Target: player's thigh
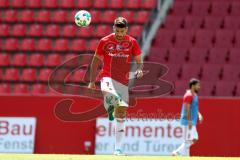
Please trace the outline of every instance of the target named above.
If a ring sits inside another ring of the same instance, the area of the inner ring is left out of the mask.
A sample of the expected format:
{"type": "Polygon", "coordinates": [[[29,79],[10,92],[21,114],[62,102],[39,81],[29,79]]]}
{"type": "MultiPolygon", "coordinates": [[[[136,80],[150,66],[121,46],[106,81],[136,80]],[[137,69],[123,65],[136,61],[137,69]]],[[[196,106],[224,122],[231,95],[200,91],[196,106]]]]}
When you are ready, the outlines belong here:
{"type": "Polygon", "coordinates": [[[127,107],[125,106],[119,106],[115,108],[114,111],[114,116],[117,118],[125,118],[126,117],[127,107]]]}

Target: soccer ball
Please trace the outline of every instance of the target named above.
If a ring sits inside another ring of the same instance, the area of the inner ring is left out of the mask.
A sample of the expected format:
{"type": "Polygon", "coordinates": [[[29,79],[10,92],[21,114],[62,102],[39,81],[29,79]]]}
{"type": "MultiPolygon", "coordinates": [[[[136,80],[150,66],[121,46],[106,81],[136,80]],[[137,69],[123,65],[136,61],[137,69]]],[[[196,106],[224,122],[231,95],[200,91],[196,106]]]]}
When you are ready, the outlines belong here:
{"type": "Polygon", "coordinates": [[[90,23],[91,21],[91,15],[88,11],[84,10],[81,10],[76,13],[74,19],[75,17],[75,22],[77,26],[83,27],[87,27],[90,23]]]}

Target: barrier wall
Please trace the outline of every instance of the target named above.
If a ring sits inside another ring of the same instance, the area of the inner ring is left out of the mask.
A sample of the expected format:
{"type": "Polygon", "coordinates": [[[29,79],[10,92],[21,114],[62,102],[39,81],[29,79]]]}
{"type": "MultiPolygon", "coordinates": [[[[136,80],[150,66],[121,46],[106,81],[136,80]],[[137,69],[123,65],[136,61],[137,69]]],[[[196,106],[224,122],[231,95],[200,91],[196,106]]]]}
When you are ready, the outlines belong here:
{"type": "MultiPolygon", "coordinates": [[[[55,106],[58,102],[66,97],[26,96],[0,96],[0,100],[1,104],[0,108],[0,117],[36,117],[37,121],[34,153],[57,153],[80,154],[93,154],[94,152],[96,122],[93,120],[86,122],[68,122],[59,120],[54,113],[55,106]]],[[[198,125],[199,140],[191,150],[192,155],[205,156],[240,156],[240,129],[239,125],[240,119],[240,99],[206,99],[202,98],[200,101],[200,110],[204,117],[204,123],[198,125]]],[[[157,99],[146,99],[138,100],[136,107],[129,107],[128,118],[152,118],[157,115],[157,118],[169,118],[178,117],[181,106],[182,98],[159,98],[157,99]]],[[[102,102],[90,99],[77,97],[67,97],[74,100],[75,102],[72,106],[71,111],[77,113],[92,108],[102,102]]]]}

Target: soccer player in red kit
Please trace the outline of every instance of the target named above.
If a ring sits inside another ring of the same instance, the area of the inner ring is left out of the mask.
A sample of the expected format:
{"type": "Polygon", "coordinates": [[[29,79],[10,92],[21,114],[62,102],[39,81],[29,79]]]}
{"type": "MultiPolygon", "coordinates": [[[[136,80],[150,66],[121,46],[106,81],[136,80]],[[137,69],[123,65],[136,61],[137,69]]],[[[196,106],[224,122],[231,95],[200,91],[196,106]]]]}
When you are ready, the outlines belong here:
{"type": "Polygon", "coordinates": [[[121,143],[124,136],[124,124],[129,100],[128,83],[130,67],[130,63],[132,58],[134,59],[137,65],[137,69],[135,73],[136,78],[140,78],[143,76],[142,67],[143,69],[141,54],[141,50],[137,40],[127,34],[128,28],[128,24],[126,19],[122,17],[119,17],[114,20],[113,33],[106,36],[101,39],[96,49],[95,54],[92,61],[90,69],[90,82],[87,88],[96,89],[95,82],[97,69],[101,61],[103,62],[102,70],[99,77],[101,82],[101,90],[103,94],[104,98],[104,106],[108,113],[109,121],[116,119],[115,132],[115,148],[114,155],[124,155],[121,147],[121,143]]]}

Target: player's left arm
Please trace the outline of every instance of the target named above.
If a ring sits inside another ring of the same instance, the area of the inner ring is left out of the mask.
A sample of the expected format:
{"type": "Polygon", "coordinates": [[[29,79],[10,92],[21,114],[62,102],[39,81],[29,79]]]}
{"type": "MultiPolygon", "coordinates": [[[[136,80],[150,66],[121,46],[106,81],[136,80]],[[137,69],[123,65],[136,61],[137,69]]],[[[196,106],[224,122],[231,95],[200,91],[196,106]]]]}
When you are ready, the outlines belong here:
{"type": "Polygon", "coordinates": [[[203,117],[201,113],[199,111],[198,113],[198,117],[201,124],[203,121],[203,117]]]}
{"type": "Polygon", "coordinates": [[[134,57],[135,61],[137,65],[137,69],[135,73],[135,74],[138,79],[141,78],[142,78],[143,74],[143,63],[141,55],[138,55],[134,57]]]}

